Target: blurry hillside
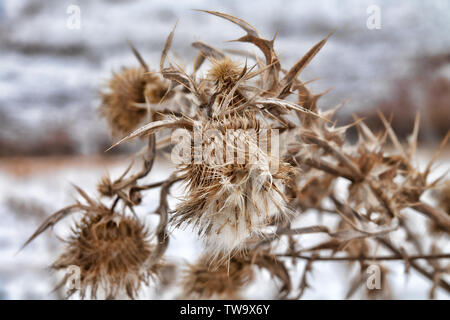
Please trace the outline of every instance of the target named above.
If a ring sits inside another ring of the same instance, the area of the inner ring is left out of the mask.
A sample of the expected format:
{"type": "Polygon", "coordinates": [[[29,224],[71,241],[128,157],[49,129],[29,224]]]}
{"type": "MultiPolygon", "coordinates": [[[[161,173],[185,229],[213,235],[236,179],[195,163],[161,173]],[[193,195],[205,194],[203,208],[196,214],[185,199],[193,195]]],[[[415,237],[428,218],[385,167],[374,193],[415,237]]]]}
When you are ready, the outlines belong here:
{"type": "MultiPolygon", "coordinates": [[[[137,46],[151,66],[157,66],[163,42],[178,18],[179,20],[173,46],[174,52],[189,64],[194,55],[194,49],[189,46],[190,42],[201,40],[220,48],[236,48],[236,44],[224,43],[226,39],[238,38],[242,31],[224,21],[192,10],[196,8],[211,9],[227,12],[244,18],[258,28],[268,39],[277,32],[277,46],[285,65],[290,65],[315,43],[337,27],[336,32],[314,61],[301,76],[303,80],[319,79],[310,85],[316,93],[334,87],[319,103],[324,108],[331,107],[347,99],[349,103],[339,114],[344,121],[351,121],[351,113],[357,112],[367,117],[371,125],[378,126],[374,107],[394,114],[394,125],[403,133],[409,132],[416,108],[422,111],[425,128],[422,135],[427,139],[434,139],[445,134],[449,127],[450,91],[450,5],[448,1],[397,1],[395,5],[388,1],[375,1],[381,7],[382,29],[370,30],[366,28],[367,9],[374,1],[284,1],[282,6],[273,1],[161,1],[80,0],[69,2],[50,0],[0,0],[0,155],[100,154],[111,141],[104,123],[97,115],[98,92],[113,70],[118,70],[123,64],[132,65],[136,63],[126,43],[127,38],[137,46]],[[81,12],[81,30],[71,30],[65,26],[68,16],[66,11],[69,4],[79,5],[81,12]]],[[[241,46],[253,50],[251,46],[241,46]]]]}

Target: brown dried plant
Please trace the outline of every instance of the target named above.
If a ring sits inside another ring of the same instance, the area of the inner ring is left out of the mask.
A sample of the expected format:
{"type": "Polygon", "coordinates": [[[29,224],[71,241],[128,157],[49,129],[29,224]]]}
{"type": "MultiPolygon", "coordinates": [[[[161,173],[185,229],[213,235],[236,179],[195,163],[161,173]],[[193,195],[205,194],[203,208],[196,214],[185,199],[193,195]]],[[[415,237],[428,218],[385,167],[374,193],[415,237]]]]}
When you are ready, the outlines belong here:
{"type": "Polygon", "coordinates": [[[205,298],[240,298],[241,289],[258,277],[257,268],[267,269],[279,285],[279,298],[299,299],[311,285],[310,276],[320,261],[347,262],[349,266],[359,265],[360,273],[349,282],[348,298],[366,283],[368,268],[373,264],[380,265],[382,291],[367,291],[367,298],[389,298],[389,261],[404,261],[406,273],[412,268],[430,281],[433,295],[437,287],[450,293],[450,285],[444,277],[449,271],[437,260],[450,259],[450,254],[440,251],[436,240],[450,232],[447,189],[438,194],[441,209],[425,203],[422,196],[429,190],[436,188],[444,176],[429,182],[433,165],[448,139],[448,133],[439,150],[423,170],[414,165],[420,121],[418,115],[408,144],[401,143],[384,115],[379,116],[386,130],[375,133],[359,118],[347,126],[337,126],[333,117],[341,105],[326,111],[319,109],[318,101],[324,93],[313,94],[298,76],[326,43],[331,34],[320,41],[289,69],[283,68],[274,49],[274,39],[264,39],[255,28],[243,20],[221,12],[203,11],[229,21],[245,31],[245,35],[235,41],[253,44],[261,51],[262,56],[238,52],[230,54],[199,41],[192,44],[200,52],[194,61],[192,71],[188,72],[168,58],[175,31],[170,33],[163,48],[158,72],[152,72],[136,49],[131,47],[141,67],[123,69],[122,73],[113,75],[108,92],[103,94],[101,110],[113,133],[127,135],[110,148],[139,137],[148,141],[138,156],[142,156],[142,168],[131,174],[131,166],[116,180],[104,176],[98,185],[98,194],[112,203],[109,207],[93,200],[77,187],[86,204],[77,203],[63,209],[46,219],[26,244],[73,212],[83,212],[83,217],[76,223],[65,251],[52,267],[60,270],[74,264],[81,268],[81,298],[90,287],[92,297],[96,297],[97,288],[102,285],[107,297],[116,298],[123,289],[131,297],[136,297],[140,288],[164,265],[164,255],[170,240],[168,228],[193,227],[204,240],[205,249],[197,263],[187,266],[181,283],[184,297],[205,298]],[[151,171],[159,148],[171,146],[173,154],[186,149],[189,162],[178,162],[175,171],[164,181],[150,182],[145,179],[151,171]],[[159,222],[153,237],[149,237],[135,211],[146,191],[153,188],[161,189],[158,210],[159,222]],[[420,213],[440,229],[442,234],[416,234],[411,228],[414,212],[420,213]],[[307,211],[320,218],[333,217],[333,223],[292,227],[307,211]],[[171,186],[179,181],[186,187],[185,196],[176,207],[171,207],[168,198],[171,186]],[[287,266],[300,260],[306,263],[298,285],[292,284],[293,270],[287,266]],[[298,237],[321,233],[328,238],[309,247],[303,246],[298,237]],[[354,145],[345,141],[345,133],[349,127],[357,127],[359,139],[354,145]],[[163,134],[180,132],[184,139],[173,141],[163,134]],[[268,138],[273,133],[280,133],[278,145],[268,138]],[[424,247],[424,238],[431,239],[433,251],[424,247]],[[199,158],[195,148],[202,150],[199,158]],[[197,134],[201,142],[195,143],[197,134]]]}
{"type": "Polygon", "coordinates": [[[80,294],[83,298],[87,290],[90,290],[90,296],[96,299],[98,290],[102,290],[106,298],[115,297],[121,294],[126,294],[132,299],[139,290],[142,283],[148,284],[148,279],[156,277],[160,264],[155,264],[148,268],[145,267],[145,263],[154,247],[148,243],[148,235],[143,225],[136,219],[132,217],[126,217],[110,212],[108,208],[100,207],[97,212],[88,211],[73,229],[64,253],[51,265],[54,270],[65,269],[71,266],[77,266],[81,269],[80,288],[74,288],[69,295],[80,289],[80,294]]]}
{"type": "Polygon", "coordinates": [[[212,298],[225,299],[236,299],[241,298],[239,294],[243,287],[251,281],[254,275],[251,264],[238,256],[235,256],[225,263],[217,264],[211,263],[210,256],[205,256],[200,258],[197,264],[189,265],[182,282],[184,298],[208,299],[212,298]]]}
{"type": "Polygon", "coordinates": [[[102,98],[102,104],[100,108],[101,115],[107,120],[110,127],[115,135],[122,135],[130,132],[138,126],[145,118],[147,114],[147,109],[145,105],[146,100],[153,104],[158,104],[162,99],[167,90],[167,86],[158,74],[151,74],[144,68],[123,68],[122,73],[114,74],[109,83],[110,92],[103,93],[102,98]]]}

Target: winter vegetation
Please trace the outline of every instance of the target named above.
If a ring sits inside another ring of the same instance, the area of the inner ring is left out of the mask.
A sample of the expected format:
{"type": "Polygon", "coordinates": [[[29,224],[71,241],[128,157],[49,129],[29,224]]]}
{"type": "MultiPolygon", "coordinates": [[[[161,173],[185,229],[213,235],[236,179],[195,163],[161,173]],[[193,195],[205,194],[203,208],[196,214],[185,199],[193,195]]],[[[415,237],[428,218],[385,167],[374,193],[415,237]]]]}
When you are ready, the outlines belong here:
{"type": "Polygon", "coordinates": [[[252,44],[256,50],[222,50],[202,41],[192,43],[195,59],[190,63],[170,51],[177,34],[177,26],[170,32],[163,45],[158,67],[151,66],[137,47],[130,43],[130,51],[139,66],[126,66],[114,73],[101,91],[100,112],[117,141],[108,150],[137,140],[140,148],[128,161],[123,158],[123,171],[99,177],[95,191],[80,185],[72,186],[77,193],[75,201],[47,217],[24,244],[23,252],[50,230],[68,220],[61,251],[50,267],[62,274],[57,285],[70,298],[142,298],[147,288],[156,290],[155,296],[164,297],[170,290],[171,298],[222,299],[253,298],[251,287],[270,287],[265,298],[300,299],[312,291],[328,291],[326,286],[317,285],[314,276],[325,262],[331,270],[341,270],[340,276],[347,286],[341,298],[394,298],[392,284],[400,278],[420,275],[427,283],[419,289],[429,297],[447,297],[450,291],[448,237],[450,226],[448,177],[435,165],[449,138],[448,130],[434,153],[425,164],[417,154],[421,115],[416,114],[407,141],[401,141],[392,126],[392,119],[380,112],[378,116],[382,130],[373,130],[358,115],[346,124],[337,123],[335,113],[346,104],[340,102],[323,111],[317,103],[328,91],[312,92],[309,81],[301,80],[304,70],[333,36],[333,30],[329,30],[293,64],[286,65],[275,47],[276,37],[268,38],[243,19],[218,11],[199,11],[198,15],[211,15],[225,20],[243,33],[234,42],[252,44]],[[180,250],[169,251],[179,229],[193,231],[200,242],[195,261],[183,261],[174,257],[180,250]],[[356,130],[356,140],[350,143],[346,138],[348,129],[356,130]],[[162,171],[155,171],[160,162],[170,162],[174,165],[162,171]],[[417,230],[418,218],[427,227],[417,230]],[[390,273],[394,273],[397,280],[391,281],[390,273]]]}

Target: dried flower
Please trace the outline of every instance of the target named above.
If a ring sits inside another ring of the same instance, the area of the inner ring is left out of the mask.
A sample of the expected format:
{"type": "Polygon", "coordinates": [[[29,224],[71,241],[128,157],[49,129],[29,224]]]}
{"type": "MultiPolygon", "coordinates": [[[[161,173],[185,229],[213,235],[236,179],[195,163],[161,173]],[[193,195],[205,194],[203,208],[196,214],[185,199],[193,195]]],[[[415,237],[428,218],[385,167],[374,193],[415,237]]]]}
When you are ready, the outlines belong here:
{"type": "MultiPolygon", "coordinates": [[[[143,166],[136,174],[130,174],[131,164],[118,179],[103,178],[96,188],[102,197],[114,198],[110,209],[92,199],[82,189],[76,188],[87,204],[77,203],[62,209],[47,218],[25,244],[29,243],[47,229],[74,212],[85,214],[74,227],[65,252],[52,266],[56,269],[67,269],[74,265],[81,269],[81,298],[89,291],[93,299],[100,288],[107,297],[119,297],[122,292],[133,298],[143,283],[162,271],[164,255],[169,245],[168,225],[195,227],[204,240],[206,247],[199,262],[189,266],[182,283],[185,298],[240,298],[241,289],[253,279],[253,266],[263,269],[280,282],[278,298],[301,297],[307,288],[316,262],[321,260],[359,262],[360,271],[353,280],[347,298],[367,282],[367,271],[376,260],[404,260],[406,269],[413,268],[433,282],[432,295],[438,286],[450,292],[450,285],[442,275],[448,270],[436,260],[449,257],[434,244],[430,254],[426,254],[418,236],[409,229],[407,207],[428,216],[432,226],[446,233],[450,232],[450,215],[421,201],[424,192],[435,187],[444,176],[432,182],[427,181],[434,162],[450,137],[450,132],[423,172],[414,165],[413,157],[417,148],[420,119],[418,115],[407,148],[399,141],[389,121],[380,113],[386,131],[377,135],[359,119],[349,126],[337,126],[333,117],[340,106],[321,113],[317,101],[324,93],[312,94],[298,76],[326,43],[331,34],[317,43],[289,69],[282,67],[274,48],[274,39],[264,39],[255,28],[243,20],[220,12],[204,11],[238,25],[246,34],[235,41],[251,43],[262,52],[264,61],[254,54],[255,65],[248,68],[209,45],[198,41],[192,45],[200,51],[191,74],[167,59],[175,29],[169,34],[162,51],[158,74],[152,73],[138,51],[130,45],[142,68],[125,68],[109,81],[110,92],[103,93],[101,111],[114,133],[127,135],[112,147],[137,137],[149,137],[142,152],[143,166]],[[183,155],[176,170],[164,181],[146,183],[142,181],[152,170],[158,148],[175,142],[156,134],[161,129],[184,129],[181,139],[173,149],[172,156],[181,148],[183,155]],[[145,191],[161,186],[158,208],[159,223],[153,236],[158,240],[154,246],[149,243],[146,230],[136,217],[130,218],[145,191]],[[289,220],[312,208],[321,225],[294,227],[289,220]],[[299,286],[293,286],[291,274],[295,268],[288,268],[285,258],[307,260],[299,286]],[[186,186],[184,197],[174,210],[168,200],[171,185],[182,180],[186,186]],[[296,235],[327,234],[329,239],[309,247],[301,246],[296,235]],[[346,130],[352,126],[358,129],[358,141],[354,144],[345,143],[346,130]],[[407,235],[403,243],[397,245],[388,235],[400,229],[407,235]],[[212,62],[206,78],[198,77],[197,72],[206,60],[212,62]],[[390,256],[369,256],[379,245],[391,252],[390,256]],[[319,218],[331,212],[338,225],[319,218]],[[393,144],[395,153],[387,152],[387,138],[393,144]],[[418,254],[410,254],[405,250],[413,245],[418,254]],[[146,116],[150,122],[137,128],[146,116]],[[121,215],[115,211],[120,205],[123,209],[121,215]],[[323,250],[332,250],[332,256],[325,254],[323,250]],[[162,103],[171,98],[170,106],[162,103]],[[334,256],[337,251],[345,255],[334,256]]],[[[382,288],[368,291],[368,297],[388,298],[387,268],[380,264],[381,278],[375,278],[382,288]]],[[[450,184],[446,183],[435,195],[442,209],[449,212],[450,184]]],[[[166,268],[161,290],[176,276],[175,268],[166,268]]]]}
{"type": "Polygon", "coordinates": [[[101,195],[105,197],[111,197],[115,194],[112,181],[111,180],[109,176],[103,176],[97,185],[97,190],[100,194],[101,195]]]}
{"type": "MultiPolygon", "coordinates": [[[[136,218],[128,217],[110,212],[107,208],[100,205],[94,208],[90,208],[80,221],[72,229],[72,234],[68,241],[65,251],[51,267],[56,270],[65,269],[71,266],[76,266],[80,268],[80,297],[85,297],[86,291],[90,290],[90,298],[96,298],[98,291],[104,292],[106,298],[113,298],[125,293],[129,298],[134,298],[143,284],[147,284],[149,279],[155,276],[161,264],[153,265],[150,269],[146,269],[145,263],[152,251],[152,246],[147,242],[148,234],[144,227],[136,218]]],[[[76,288],[70,294],[75,293],[76,288]]]]}
{"type": "Polygon", "coordinates": [[[212,65],[208,72],[208,78],[212,80],[219,89],[223,89],[227,87],[233,86],[238,80],[241,73],[242,73],[242,69],[240,68],[238,63],[234,61],[227,57],[226,58],[219,60],[212,59],[212,65]]]}
{"type": "Polygon", "coordinates": [[[205,299],[239,299],[241,289],[253,279],[253,272],[251,264],[241,257],[237,256],[233,257],[227,262],[216,265],[212,263],[209,257],[203,256],[195,265],[189,265],[182,282],[184,297],[188,298],[205,299]]]}
{"type": "Polygon", "coordinates": [[[254,118],[247,116],[226,118],[221,121],[205,123],[202,128],[203,133],[213,129],[223,133],[220,138],[214,137],[203,139],[202,150],[204,150],[202,161],[197,163],[193,161],[181,164],[179,168],[188,187],[188,193],[183,201],[178,206],[172,220],[177,227],[185,223],[198,227],[199,233],[205,237],[206,249],[210,254],[218,256],[223,253],[229,254],[242,248],[246,240],[255,235],[259,235],[268,224],[274,219],[287,217],[289,211],[286,206],[287,200],[282,191],[285,184],[289,184],[293,168],[272,154],[270,147],[265,151],[260,147],[266,143],[258,121],[254,118]],[[231,159],[226,158],[226,150],[231,150],[231,159]]]}

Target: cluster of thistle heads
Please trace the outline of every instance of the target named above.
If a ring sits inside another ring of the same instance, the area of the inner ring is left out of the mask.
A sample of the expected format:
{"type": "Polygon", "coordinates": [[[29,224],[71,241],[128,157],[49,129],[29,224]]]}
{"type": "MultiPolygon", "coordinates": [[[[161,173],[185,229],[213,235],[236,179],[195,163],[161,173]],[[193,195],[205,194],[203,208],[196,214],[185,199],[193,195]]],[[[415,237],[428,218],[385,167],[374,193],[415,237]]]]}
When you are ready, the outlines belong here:
{"type": "MultiPolygon", "coordinates": [[[[182,289],[181,296],[199,298],[239,298],[241,290],[256,278],[256,269],[265,269],[277,280],[280,297],[299,297],[309,285],[308,277],[316,261],[325,254],[331,259],[339,253],[353,262],[359,262],[362,276],[371,264],[368,259],[380,245],[406,261],[408,254],[424,254],[427,250],[420,245],[420,235],[413,234],[408,227],[409,214],[405,209],[412,208],[428,217],[434,229],[447,235],[450,229],[448,195],[438,194],[442,208],[427,205],[420,199],[424,192],[439,185],[440,179],[428,182],[433,161],[421,171],[414,164],[419,120],[418,116],[408,145],[399,142],[387,119],[380,114],[387,130],[374,134],[360,118],[346,126],[337,126],[333,118],[340,105],[323,113],[316,104],[323,93],[313,94],[298,76],[325,44],[329,36],[314,45],[301,59],[288,69],[283,68],[274,49],[274,39],[264,39],[254,27],[243,20],[224,13],[204,11],[233,23],[245,31],[245,35],[235,41],[256,45],[257,53],[238,51],[225,52],[199,41],[192,44],[198,54],[189,72],[168,57],[175,29],[170,34],[163,49],[159,69],[151,69],[136,49],[130,46],[139,63],[139,67],[126,67],[113,75],[102,95],[101,114],[106,120],[114,136],[122,138],[114,146],[139,137],[146,144],[138,156],[142,158],[142,168],[132,174],[131,166],[118,178],[103,177],[98,184],[99,199],[93,198],[76,186],[82,200],[57,212],[46,220],[27,243],[51,226],[72,213],[82,213],[73,227],[65,251],[51,266],[55,269],[66,269],[74,265],[80,268],[80,286],[69,292],[95,298],[101,293],[105,298],[136,297],[143,285],[163,274],[172,263],[164,257],[170,238],[169,230],[187,227],[197,231],[204,242],[204,251],[197,263],[182,267],[177,282],[182,289]],[[178,152],[175,144],[187,153],[189,161],[177,163],[174,171],[164,182],[150,182],[145,179],[152,170],[154,160],[164,152],[178,152]],[[159,224],[151,234],[134,211],[150,188],[161,188],[158,210],[159,224]],[[338,224],[291,228],[292,223],[307,211],[337,217],[338,224]],[[286,258],[294,263],[299,257],[308,261],[299,285],[293,285],[286,258]],[[312,233],[324,233],[329,239],[310,248],[303,247],[296,237],[312,233]],[[171,207],[168,200],[171,186],[181,182],[185,188],[184,196],[177,206],[171,207]],[[413,252],[405,253],[402,244],[392,243],[388,235],[401,229],[406,231],[405,241],[412,244],[413,252]],[[351,146],[345,140],[346,129],[357,126],[360,139],[351,146]],[[337,192],[338,180],[347,181],[347,192],[337,192]],[[185,139],[174,141],[173,134],[180,131],[185,139]],[[200,158],[194,160],[195,148],[200,148],[200,158]],[[272,132],[277,134],[277,143],[271,139],[272,132]],[[195,134],[201,137],[195,144],[195,134]]],[[[429,263],[433,271],[423,271],[437,287],[442,286],[443,265],[429,263]]],[[[348,296],[365,281],[361,275],[353,281],[348,296]]],[[[388,268],[381,264],[384,284],[388,268]]],[[[388,295],[387,284],[381,294],[388,295]]]]}

